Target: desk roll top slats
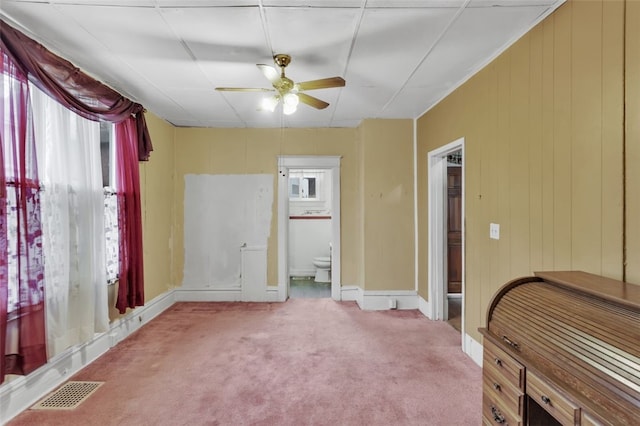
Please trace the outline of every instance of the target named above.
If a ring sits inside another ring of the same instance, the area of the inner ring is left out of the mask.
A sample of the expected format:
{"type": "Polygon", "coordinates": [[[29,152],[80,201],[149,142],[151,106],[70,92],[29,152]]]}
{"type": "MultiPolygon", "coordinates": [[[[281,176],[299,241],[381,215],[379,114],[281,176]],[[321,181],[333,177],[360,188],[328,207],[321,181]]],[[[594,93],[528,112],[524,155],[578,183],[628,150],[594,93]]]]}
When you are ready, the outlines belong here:
{"type": "MultiPolygon", "coordinates": [[[[640,286],[625,283],[581,272],[541,272],[532,277],[515,280],[502,287],[494,297],[487,312],[487,329],[480,329],[485,338],[485,354],[494,347],[501,348],[525,368],[526,376],[523,392],[530,397],[545,400],[547,393],[557,392],[556,400],[562,397],[564,406],[558,401],[555,405],[545,401],[541,404],[560,424],[588,424],[591,420],[598,424],[640,424],[640,286]]],[[[527,417],[526,409],[519,409],[523,424],[538,424],[527,417]]],[[[506,410],[517,411],[505,400],[506,410]]],[[[485,368],[489,374],[496,375],[492,368],[485,368]]],[[[495,396],[495,391],[488,392],[495,396]]]]}

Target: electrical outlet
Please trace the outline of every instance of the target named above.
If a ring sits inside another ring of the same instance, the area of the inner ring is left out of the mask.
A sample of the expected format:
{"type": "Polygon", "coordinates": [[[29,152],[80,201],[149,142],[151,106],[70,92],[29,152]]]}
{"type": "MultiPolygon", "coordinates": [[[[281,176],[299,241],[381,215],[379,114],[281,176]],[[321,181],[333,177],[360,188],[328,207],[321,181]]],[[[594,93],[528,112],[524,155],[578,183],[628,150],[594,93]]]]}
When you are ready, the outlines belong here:
{"type": "Polygon", "coordinates": [[[500,238],[500,224],[490,223],[490,238],[492,239],[499,240],[500,238]]]}

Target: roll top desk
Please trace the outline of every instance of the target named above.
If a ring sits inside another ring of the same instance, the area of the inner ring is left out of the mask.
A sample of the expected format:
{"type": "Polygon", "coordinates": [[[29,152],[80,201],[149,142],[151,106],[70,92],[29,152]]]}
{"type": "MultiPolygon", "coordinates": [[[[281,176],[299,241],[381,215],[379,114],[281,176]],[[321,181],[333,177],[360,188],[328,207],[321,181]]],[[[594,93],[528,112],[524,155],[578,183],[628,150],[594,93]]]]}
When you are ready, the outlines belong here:
{"type": "Polygon", "coordinates": [[[494,296],[487,310],[486,327],[479,329],[484,338],[483,371],[483,422],[487,425],[640,425],[640,286],[626,283],[583,272],[565,271],[561,272],[536,272],[535,276],[517,279],[505,284],[494,296]]]}

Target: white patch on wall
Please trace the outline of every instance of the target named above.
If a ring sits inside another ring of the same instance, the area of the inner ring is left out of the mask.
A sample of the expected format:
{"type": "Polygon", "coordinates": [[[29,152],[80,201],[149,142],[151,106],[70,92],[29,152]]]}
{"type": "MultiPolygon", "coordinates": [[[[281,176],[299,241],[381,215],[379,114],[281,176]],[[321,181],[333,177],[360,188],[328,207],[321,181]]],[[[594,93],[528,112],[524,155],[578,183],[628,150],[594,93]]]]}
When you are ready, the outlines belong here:
{"type": "Polygon", "coordinates": [[[184,220],[184,237],[185,253],[183,287],[216,288],[241,287],[241,247],[245,244],[249,246],[266,246],[270,231],[273,198],[274,176],[267,174],[237,175],[196,175],[190,174],[185,176],[184,220]]]}

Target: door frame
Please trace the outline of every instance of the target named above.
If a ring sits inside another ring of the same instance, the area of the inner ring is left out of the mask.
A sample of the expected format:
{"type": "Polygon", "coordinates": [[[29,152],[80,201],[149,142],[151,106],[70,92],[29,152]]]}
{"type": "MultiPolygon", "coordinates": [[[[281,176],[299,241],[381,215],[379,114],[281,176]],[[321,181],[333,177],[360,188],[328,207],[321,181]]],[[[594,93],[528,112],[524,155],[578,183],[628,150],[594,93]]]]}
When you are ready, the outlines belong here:
{"type": "Polygon", "coordinates": [[[278,301],[286,301],[288,297],[289,283],[289,212],[288,177],[290,169],[319,169],[330,170],[332,176],[331,205],[331,240],[332,244],[331,257],[331,297],[335,300],[341,300],[341,255],[340,194],[340,170],[341,156],[291,156],[283,155],[277,157],[278,167],[278,301]]]}
{"type": "Polygon", "coordinates": [[[464,148],[465,142],[464,138],[460,138],[428,153],[428,232],[429,236],[428,245],[428,290],[431,319],[436,320],[447,320],[447,244],[446,235],[447,213],[447,155],[460,150],[462,154],[462,195],[461,212],[462,222],[461,227],[462,255],[461,316],[461,333],[462,349],[465,350],[465,224],[465,157],[464,148]]]}

